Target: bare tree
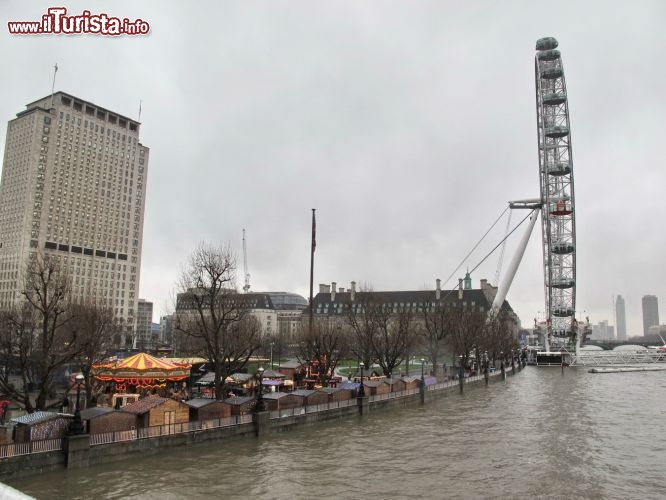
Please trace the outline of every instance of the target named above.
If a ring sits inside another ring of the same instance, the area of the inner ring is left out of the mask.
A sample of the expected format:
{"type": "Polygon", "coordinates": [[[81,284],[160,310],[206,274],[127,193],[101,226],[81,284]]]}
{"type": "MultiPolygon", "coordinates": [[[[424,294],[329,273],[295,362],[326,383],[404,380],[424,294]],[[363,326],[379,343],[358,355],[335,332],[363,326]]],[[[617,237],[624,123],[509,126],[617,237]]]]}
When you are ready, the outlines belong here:
{"type": "Polygon", "coordinates": [[[235,281],[236,259],[229,247],[216,247],[206,243],[201,243],[195,249],[181,274],[178,284],[179,293],[176,309],[177,316],[176,329],[191,340],[190,348],[198,350],[206,357],[213,366],[215,375],[215,393],[218,400],[224,398],[223,381],[227,376],[245,367],[251,356],[261,346],[261,330],[256,319],[250,318],[250,305],[245,294],[237,294],[235,281]]]}
{"type": "Polygon", "coordinates": [[[366,366],[370,367],[375,360],[373,348],[374,338],[377,333],[376,309],[380,306],[379,301],[370,289],[356,293],[355,301],[347,303],[345,307],[347,324],[348,324],[354,341],[350,343],[350,350],[352,354],[366,366]]]}
{"type": "Polygon", "coordinates": [[[323,386],[328,386],[340,361],[348,355],[349,349],[349,333],[341,321],[330,321],[326,319],[317,319],[313,324],[313,331],[303,327],[297,357],[299,362],[310,366],[311,373],[318,379],[323,386]]]}
{"type": "Polygon", "coordinates": [[[439,360],[442,355],[454,321],[452,310],[444,301],[440,300],[435,302],[425,303],[421,311],[422,327],[420,330],[422,345],[430,360],[434,370],[437,367],[439,360]]]}
{"type": "Polygon", "coordinates": [[[476,352],[478,358],[478,347],[485,329],[486,319],[486,313],[480,310],[475,310],[472,308],[463,306],[462,302],[458,301],[460,303],[453,303],[453,319],[450,338],[451,344],[454,354],[462,356],[464,366],[468,363],[471,354],[476,352]]]}
{"type": "Polygon", "coordinates": [[[56,377],[66,364],[72,361],[78,350],[76,332],[66,326],[70,319],[70,278],[58,258],[50,255],[34,254],[26,268],[23,292],[24,301],[12,309],[2,313],[1,348],[4,363],[16,370],[21,370],[20,383],[13,383],[6,370],[0,381],[0,387],[5,393],[21,402],[27,411],[46,409],[48,400],[54,392],[56,377]],[[30,393],[33,389],[38,390],[34,402],[30,393]]]}
{"type": "Polygon", "coordinates": [[[383,371],[384,375],[390,377],[396,368],[400,365],[409,354],[409,350],[414,340],[414,312],[409,304],[401,305],[388,302],[374,307],[374,319],[376,326],[376,333],[373,337],[372,343],[374,356],[383,371]]]}
{"type": "Polygon", "coordinates": [[[504,358],[514,349],[518,347],[517,339],[514,334],[514,330],[512,326],[512,322],[508,314],[503,308],[497,314],[489,318],[486,325],[485,332],[479,351],[484,350],[488,352],[489,359],[495,364],[495,360],[504,358]]]}
{"type": "Polygon", "coordinates": [[[36,363],[38,338],[34,310],[25,302],[20,306],[0,312],[0,364],[3,368],[0,372],[0,393],[5,396],[16,400],[29,412],[35,411],[30,396],[30,390],[39,379],[38,370],[36,363]]]}
{"type": "Polygon", "coordinates": [[[90,298],[72,304],[72,320],[69,326],[76,334],[78,342],[77,354],[75,359],[84,378],[87,407],[91,406],[96,395],[96,385],[92,376],[92,366],[102,361],[107,355],[114,342],[114,335],[119,331],[113,309],[106,305],[98,304],[90,298]]]}

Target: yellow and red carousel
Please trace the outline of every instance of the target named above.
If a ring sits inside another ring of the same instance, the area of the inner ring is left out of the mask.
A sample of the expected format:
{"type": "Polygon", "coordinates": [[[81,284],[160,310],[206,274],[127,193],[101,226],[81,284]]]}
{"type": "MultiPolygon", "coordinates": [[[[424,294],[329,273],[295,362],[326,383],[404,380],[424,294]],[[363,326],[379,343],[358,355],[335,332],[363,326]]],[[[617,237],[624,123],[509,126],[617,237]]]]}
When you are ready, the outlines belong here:
{"type": "Polygon", "coordinates": [[[93,365],[93,374],[96,379],[106,383],[113,382],[117,392],[125,392],[131,388],[140,389],[165,389],[169,382],[176,382],[185,380],[190,377],[191,363],[179,363],[157,358],[146,353],[139,353],[127,358],[109,362],[104,362],[93,365]]]}

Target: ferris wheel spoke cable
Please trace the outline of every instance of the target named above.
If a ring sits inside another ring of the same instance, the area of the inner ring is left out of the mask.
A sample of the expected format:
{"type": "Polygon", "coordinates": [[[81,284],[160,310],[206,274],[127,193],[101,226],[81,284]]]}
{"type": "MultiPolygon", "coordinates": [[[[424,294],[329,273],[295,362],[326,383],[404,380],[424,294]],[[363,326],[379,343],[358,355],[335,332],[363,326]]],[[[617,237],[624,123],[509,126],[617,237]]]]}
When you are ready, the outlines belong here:
{"type": "Polygon", "coordinates": [[[470,256],[495,226],[501,219],[509,208],[508,206],[507,206],[484,234],[481,238],[467,254],[451,274],[447,278],[443,283],[442,286],[445,286],[449,281],[458,271],[464,264],[470,256]]]}
{"type": "MultiPolygon", "coordinates": [[[[511,231],[507,233],[503,239],[488,252],[478,264],[469,271],[470,273],[473,272],[483,264],[511,235],[531,216],[535,213],[535,210],[531,210],[511,231]]],[[[453,289],[449,291],[444,295],[444,299],[457,290],[460,285],[458,283],[453,289]]],[[[506,212],[506,208],[502,214],[502,215],[506,212]]],[[[461,264],[458,269],[463,265],[461,264]]]]}

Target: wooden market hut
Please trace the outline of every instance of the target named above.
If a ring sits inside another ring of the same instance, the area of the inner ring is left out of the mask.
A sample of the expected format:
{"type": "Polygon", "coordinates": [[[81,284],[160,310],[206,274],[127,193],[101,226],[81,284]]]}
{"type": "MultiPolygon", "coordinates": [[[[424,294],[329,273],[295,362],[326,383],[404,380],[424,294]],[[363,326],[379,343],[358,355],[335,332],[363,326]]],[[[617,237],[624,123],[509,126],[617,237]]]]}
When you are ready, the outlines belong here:
{"type": "Polygon", "coordinates": [[[137,415],[137,428],[172,424],[189,423],[189,406],[179,401],[172,399],[164,398],[156,396],[149,396],[128,405],[124,409],[124,411],[137,415]]]}
{"type": "Polygon", "coordinates": [[[189,408],[189,417],[190,421],[199,421],[223,418],[231,416],[231,406],[228,402],[207,398],[196,398],[186,401],[185,403],[189,408]]]}
{"type": "Polygon", "coordinates": [[[253,397],[245,396],[235,396],[225,399],[224,402],[229,404],[231,409],[231,415],[234,416],[252,414],[256,401],[253,397]]]}
{"type": "Polygon", "coordinates": [[[338,386],[338,389],[350,391],[351,395],[350,397],[353,398],[357,397],[360,384],[359,382],[344,382],[338,386]]]}
{"type": "Polygon", "coordinates": [[[52,412],[40,411],[35,412],[11,419],[9,422],[15,424],[13,431],[13,442],[18,443],[39,440],[61,438],[65,436],[71,421],[74,415],[52,412]]]}
{"type": "Polygon", "coordinates": [[[137,423],[138,419],[137,414],[115,409],[111,407],[96,407],[86,409],[81,411],[81,417],[85,424],[88,434],[94,434],[124,431],[130,430],[137,427],[137,423]]]}
{"type": "Polygon", "coordinates": [[[346,401],[352,399],[353,395],[355,389],[348,387],[343,387],[328,387],[320,388],[319,391],[328,395],[328,403],[333,402],[346,401]]]}
{"type": "Polygon", "coordinates": [[[400,378],[391,378],[389,379],[385,379],[385,383],[386,383],[391,387],[390,391],[393,392],[401,392],[405,390],[406,389],[406,385],[404,381],[400,378]]]}
{"type": "Polygon", "coordinates": [[[420,377],[414,376],[403,376],[405,377],[401,377],[401,378],[405,384],[405,390],[416,389],[420,388],[419,387],[420,381],[420,377]]]}
{"type": "Polygon", "coordinates": [[[297,406],[306,406],[313,405],[324,404],[328,403],[328,394],[319,390],[307,390],[299,389],[288,394],[292,397],[300,399],[300,404],[297,406]]]}
{"type": "Polygon", "coordinates": [[[277,392],[271,393],[263,394],[263,398],[265,405],[267,411],[276,411],[290,409],[302,406],[302,399],[291,395],[294,393],[277,392]]]}
{"type": "Polygon", "coordinates": [[[363,382],[365,389],[365,393],[367,396],[376,395],[386,394],[390,392],[391,386],[385,383],[385,379],[380,379],[376,380],[368,380],[363,382]]]}

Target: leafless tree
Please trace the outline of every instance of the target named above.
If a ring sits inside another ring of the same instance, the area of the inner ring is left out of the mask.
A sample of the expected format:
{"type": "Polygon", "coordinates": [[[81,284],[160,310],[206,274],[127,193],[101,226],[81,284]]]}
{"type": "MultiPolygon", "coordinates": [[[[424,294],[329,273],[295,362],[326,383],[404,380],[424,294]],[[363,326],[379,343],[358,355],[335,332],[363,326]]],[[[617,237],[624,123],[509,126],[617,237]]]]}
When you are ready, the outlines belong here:
{"type": "Polygon", "coordinates": [[[375,316],[375,311],[380,305],[378,300],[374,293],[369,289],[356,293],[355,300],[345,305],[346,316],[346,320],[354,340],[350,342],[350,350],[352,354],[366,366],[372,366],[375,360],[373,349],[374,338],[377,333],[377,322],[375,316]]]}
{"type": "Polygon", "coordinates": [[[194,250],[181,274],[177,287],[180,292],[176,307],[177,320],[176,329],[191,340],[190,349],[197,350],[207,358],[214,368],[215,376],[215,393],[218,400],[224,397],[223,382],[227,376],[245,367],[251,356],[261,346],[261,329],[256,318],[250,317],[250,306],[245,295],[237,293],[235,279],[236,259],[229,247],[218,247],[202,242],[194,250]]]}
{"type": "Polygon", "coordinates": [[[65,365],[73,360],[78,348],[76,332],[67,325],[71,318],[70,303],[70,278],[57,257],[37,253],[29,261],[26,268],[23,292],[24,300],[14,308],[3,312],[2,331],[2,361],[22,371],[19,385],[13,384],[6,373],[0,383],[0,387],[6,394],[15,398],[21,402],[27,411],[46,409],[48,400],[53,395],[57,374],[65,365]],[[30,392],[34,386],[38,391],[33,403],[30,392]]]}
{"type": "Polygon", "coordinates": [[[71,313],[72,317],[69,328],[76,332],[78,343],[77,355],[75,359],[84,378],[87,407],[92,406],[97,386],[92,376],[92,366],[102,361],[107,355],[114,342],[114,336],[119,328],[117,324],[113,309],[109,306],[96,303],[93,299],[87,298],[72,304],[71,313]]]}
{"type": "Polygon", "coordinates": [[[346,325],[341,321],[318,319],[313,322],[313,331],[303,327],[297,357],[300,362],[309,366],[313,376],[317,378],[323,386],[328,386],[331,379],[334,375],[337,367],[341,360],[346,358],[349,352],[349,333],[346,325]]]}
{"type": "Polygon", "coordinates": [[[480,343],[479,351],[487,351],[489,359],[494,365],[495,361],[508,356],[510,352],[518,347],[518,345],[508,313],[501,308],[498,313],[488,319],[482,341],[480,343]]]}
{"type": "Polygon", "coordinates": [[[447,303],[442,300],[437,301],[424,304],[420,315],[421,323],[421,327],[419,331],[424,351],[428,356],[435,370],[446,346],[447,341],[451,333],[454,318],[451,307],[447,307],[447,303]]]}
{"type": "Polygon", "coordinates": [[[374,308],[374,319],[376,326],[376,333],[373,337],[372,345],[374,357],[382,369],[385,376],[389,377],[409,354],[410,347],[414,341],[414,312],[409,304],[401,305],[390,303],[383,303],[374,308]]]}
{"type": "Polygon", "coordinates": [[[30,395],[30,388],[39,381],[38,368],[36,364],[38,338],[35,318],[33,309],[25,302],[20,306],[0,312],[0,364],[2,368],[0,372],[0,391],[2,395],[16,400],[29,412],[35,411],[30,395]]]}
{"type": "Polygon", "coordinates": [[[452,303],[452,318],[453,318],[450,338],[451,346],[456,356],[462,356],[463,360],[463,365],[467,365],[471,354],[476,352],[478,358],[478,347],[481,341],[485,328],[487,314],[483,311],[463,306],[462,302],[452,303]]]}

